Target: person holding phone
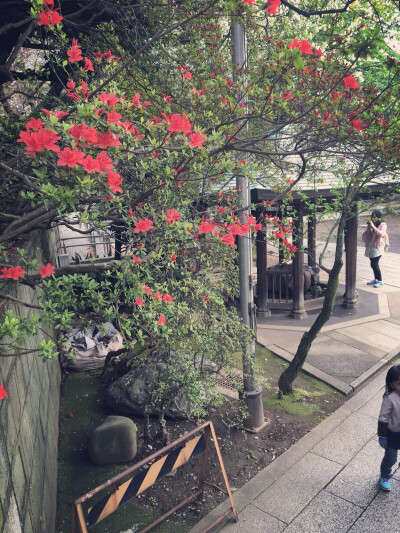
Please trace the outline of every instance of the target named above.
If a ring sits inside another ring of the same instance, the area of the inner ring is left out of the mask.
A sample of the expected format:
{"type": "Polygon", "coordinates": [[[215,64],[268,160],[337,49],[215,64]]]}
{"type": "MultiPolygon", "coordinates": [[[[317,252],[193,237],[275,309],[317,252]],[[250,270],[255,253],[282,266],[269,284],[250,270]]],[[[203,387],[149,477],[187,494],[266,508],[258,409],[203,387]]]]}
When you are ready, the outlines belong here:
{"type": "Polygon", "coordinates": [[[372,270],[375,278],[366,284],[378,288],[383,287],[382,276],[379,264],[380,259],[383,254],[384,253],[387,241],[387,225],[383,220],[383,212],[377,209],[372,212],[371,219],[367,223],[367,228],[362,237],[362,239],[365,244],[365,256],[369,257],[372,270]]]}

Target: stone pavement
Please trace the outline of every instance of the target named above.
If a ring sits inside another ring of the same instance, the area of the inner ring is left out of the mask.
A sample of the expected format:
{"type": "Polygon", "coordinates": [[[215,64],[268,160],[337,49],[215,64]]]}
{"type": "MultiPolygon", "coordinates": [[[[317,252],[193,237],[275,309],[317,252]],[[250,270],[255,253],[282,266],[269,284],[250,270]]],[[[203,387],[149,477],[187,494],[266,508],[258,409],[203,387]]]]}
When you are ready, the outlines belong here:
{"type": "MultiPolygon", "coordinates": [[[[351,393],[372,376],[400,351],[400,254],[388,252],[381,258],[381,268],[385,286],[379,289],[365,285],[373,277],[368,258],[364,257],[364,248],[359,246],[357,252],[358,257],[357,274],[357,288],[359,296],[359,307],[355,309],[345,309],[341,304],[344,291],[344,279],[345,265],[342,269],[337,301],[331,318],[315,340],[305,363],[304,370],[333,386],[345,394],[351,393]]],[[[310,311],[304,320],[294,320],[286,314],[273,312],[271,317],[257,320],[257,341],[287,361],[292,360],[303,333],[309,329],[318,314],[318,310],[310,311]]],[[[326,264],[333,263],[333,244],[328,250],[326,264]]]]}
{"type": "MultiPolygon", "coordinates": [[[[391,493],[382,492],[378,487],[379,467],[383,453],[376,436],[377,420],[384,388],[386,368],[368,384],[352,397],[346,403],[290,448],[233,495],[239,516],[239,523],[235,523],[232,514],[211,531],[226,533],[374,533],[384,531],[400,532],[400,470],[396,470],[393,477],[391,493]]],[[[198,523],[189,533],[200,533],[205,529],[230,506],[227,500],[198,523]]]]}

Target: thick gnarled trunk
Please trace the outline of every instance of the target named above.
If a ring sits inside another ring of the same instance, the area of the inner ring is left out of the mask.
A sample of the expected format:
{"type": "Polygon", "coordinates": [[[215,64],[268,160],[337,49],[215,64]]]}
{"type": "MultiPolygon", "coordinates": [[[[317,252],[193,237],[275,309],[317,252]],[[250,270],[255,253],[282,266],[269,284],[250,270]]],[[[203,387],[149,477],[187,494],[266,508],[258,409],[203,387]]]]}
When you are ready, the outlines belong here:
{"type": "Polygon", "coordinates": [[[331,316],[334,304],[339,281],[339,276],[343,263],[342,257],[343,253],[343,233],[346,215],[342,214],[339,222],[338,235],[336,245],[334,265],[330,271],[323,306],[319,314],[308,332],[303,335],[294,357],[287,368],[281,375],[278,382],[279,390],[284,394],[288,394],[293,392],[293,383],[302,367],[305,361],[313,342],[322,328],[331,316]]]}

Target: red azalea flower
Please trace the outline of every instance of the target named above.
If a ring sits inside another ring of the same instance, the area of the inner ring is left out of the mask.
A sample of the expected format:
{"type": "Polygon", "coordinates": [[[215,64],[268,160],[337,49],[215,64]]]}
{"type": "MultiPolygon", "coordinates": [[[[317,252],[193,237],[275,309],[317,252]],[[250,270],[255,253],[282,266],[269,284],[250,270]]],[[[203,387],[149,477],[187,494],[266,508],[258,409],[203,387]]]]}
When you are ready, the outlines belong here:
{"type": "Polygon", "coordinates": [[[311,45],[308,40],[301,40],[299,48],[302,53],[307,55],[311,55],[313,52],[311,45]]]}
{"type": "Polygon", "coordinates": [[[102,172],[106,170],[112,170],[113,168],[112,160],[109,156],[108,158],[106,151],[102,151],[97,155],[96,159],[99,163],[101,171],[102,172]]]}
{"type": "Polygon", "coordinates": [[[51,27],[57,24],[60,24],[63,19],[63,18],[58,12],[58,11],[50,9],[50,10],[40,12],[39,15],[39,20],[37,21],[37,25],[42,25],[46,26],[51,27]]]}
{"type": "Polygon", "coordinates": [[[168,294],[164,294],[162,297],[162,301],[164,302],[171,303],[173,301],[173,297],[172,296],[168,294]]]}
{"type": "Polygon", "coordinates": [[[121,178],[119,173],[112,171],[108,170],[110,171],[107,171],[107,184],[111,189],[114,193],[118,192],[122,193],[123,192],[120,186],[123,181],[123,179],[121,178]]]}
{"type": "Polygon", "coordinates": [[[206,302],[211,298],[205,295],[203,297],[203,301],[206,302]]]}
{"type": "Polygon", "coordinates": [[[359,86],[356,80],[353,76],[348,76],[343,79],[344,87],[347,88],[359,89],[359,86]]]}
{"type": "Polygon", "coordinates": [[[162,315],[161,314],[158,320],[157,325],[164,326],[165,326],[166,320],[166,318],[162,315]]]}
{"type": "Polygon", "coordinates": [[[299,48],[300,46],[300,41],[298,39],[294,39],[288,46],[289,49],[299,48]]]}
{"type": "Polygon", "coordinates": [[[292,96],[290,92],[286,92],[282,94],[281,99],[288,99],[292,98],[292,96]]]}
{"type": "Polygon", "coordinates": [[[158,292],[154,292],[153,295],[154,298],[157,299],[162,299],[163,296],[162,293],[158,292]]]}
{"type": "Polygon", "coordinates": [[[173,114],[169,116],[169,124],[168,131],[172,133],[191,133],[192,126],[187,116],[182,113],[182,119],[180,114],[173,114]]]}
{"type": "Polygon", "coordinates": [[[154,229],[153,222],[153,221],[147,218],[145,219],[140,219],[138,216],[138,221],[134,223],[135,228],[134,232],[138,233],[139,232],[146,232],[152,229],[154,229]]]}
{"type": "Polygon", "coordinates": [[[7,396],[7,394],[4,388],[3,383],[0,383],[0,400],[2,400],[6,398],[7,396]]]}
{"type": "Polygon", "coordinates": [[[98,159],[93,159],[93,157],[89,155],[84,159],[84,160],[80,162],[80,165],[85,169],[87,173],[97,172],[101,172],[103,171],[100,163],[98,159]]]}
{"type": "Polygon", "coordinates": [[[94,70],[92,62],[89,58],[85,57],[85,65],[83,67],[83,71],[89,70],[87,71],[93,71],[94,73],[94,70]]]}
{"type": "Polygon", "coordinates": [[[41,128],[44,125],[41,119],[36,119],[33,117],[31,117],[31,118],[27,124],[26,125],[26,130],[28,131],[31,129],[37,130],[41,128]]]}
{"type": "Polygon", "coordinates": [[[135,211],[132,211],[130,208],[128,209],[130,217],[133,218],[135,215],[135,211]]]}
{"type": "Polygon", "coordinates": [[[50,276],[55,273],[55,267],[49,263],[46,265],[42,265],[41,269],[40,270],[40,274],[42,278],[43,279],[44,279],[49,276],[50,276]]]}
{"type": "Polygon", "coordinates": [[[68,58],[68,62],[77,62],[83,59],[82,56],[82,51],[80,47],[77,43],[77,39],[73,39],[73,45],[72,45],[70,50],[67,51],[68,58]]]}
{"type": "Polygon", "coordinates": [[[136,257],[133,253],[132,258],[133,262],[135,263],[139,263],[141,262],[141,258],[140,257],[136,257]]]}
{"type": "Polygon", "coordinates": [[[235,241],[234,237],[230,232],[229,234],[225,234],[221,236],[221,242],[228,245],[233,246],[235,246],[235,241]]]}
{"type": "Polygon", "coordinates": [[[116,96],[112,93],[106,93],[103,91],[98,97],[102,102],[105,105],[113,106],[117,105],[121,105],[118,103],[120,102],[120,98],[116,96]]]}
{"type": "Polygon", "coordinates": [[[25,271],[22,267],[18,266],[16,267],[3,267],[0,271],[3,274],[0,274],[0,278],[17,280],[24,277],[25,271]]]}
{"type": "Polygon", "coordinates": [[[216,225],[212,220],[210,221],[206,220],[203,215],[201,225],[198,225],[198,234],[213,233],[215,233],[215,229],[216,225]]]}
{"type": "Polygon", "coordinates": [[[107,122],[116,123],[122,118],[122,115],[116,112],[115,109],[112,109],[112,111],[107,113],[106,116],[106,118],[107,122]]]}
{"type": "Polygon", "coordinates": [[[133,104],[134,105],[130,106],[131,109],[136,108],[141,108],[146,107],[151,105],[151,103],[149,102],[141,103],[140,100],[141,96],[139,92],[137,93],[136,93],[132,100],[130,100],[133,104]]]}
{"type": "Polygon", "coordinates": [[[121,144],[119,140],[119,135],[115,134],[115,135],[110,131],[108,131],[104,133],[98,133],[97,131],[97,138],[95,143],[98,147],[103,148],[107,148],[113,146],[120,146],[121,144]]]}
{"type": "Polygon", "coordinates": [[[170,225],[177,221],[181,218],[181,213],[177,211],[174,209],[169,209],[171,210],[167,210],[165,221],[170,225]]]}
{"type": "Polygon", "coordinates": [[[175,261],[177,257],[177,254],[174,252],[172,255],[170,261],[171,259],[171,262],[175,261]]]}
{"type": "Polygon", "coordinates": [[[266,12],[269,14],[278,14],[277,9],[281,4],[281,0],[268,0],[268,4],[266,8],[266,12]]]}
{"type": "Polygon", "coordinates": [[[143,300],[141,297],[138,297],[135,301],[134,303],[139,307],[142,307],[144,305],[143,300]]]}
{"type": "Polygon", "coordinates": [[[194,133],[190,136],[190,140],[189,145],[192,148],[198,147],[201,151],[203,148],[202,143],[207,139],[198,131],[194,131],[194,133]]]}
{"type": "Polygon", "coordinates": [[[70,113],[67,112],[57,111],[54,113],[54,117],[58,119],[61,118],[63,118],[69,115],[70,113]]]}
{"type": "Polygon", "coordinates": [[[67,147],[58,153],[59,158],[57,162],[57,166],[68,166],[69,168],[73,168],[78,164],[82,164],[83,160],[84,160],[85,154],[77,149],[77,146],[73,150],[67,147]]]}

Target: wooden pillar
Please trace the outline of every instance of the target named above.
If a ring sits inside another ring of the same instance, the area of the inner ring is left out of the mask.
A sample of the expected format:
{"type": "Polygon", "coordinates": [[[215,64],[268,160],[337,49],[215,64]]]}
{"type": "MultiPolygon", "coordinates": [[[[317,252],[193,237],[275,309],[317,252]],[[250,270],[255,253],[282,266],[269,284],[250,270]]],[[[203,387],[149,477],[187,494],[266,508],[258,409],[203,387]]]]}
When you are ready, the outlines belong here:
{"type": "Polygon", "coordinates": [[[294,225],[293,244],[299,249],[294,253],[293,266],[293,307],[290,316],[295,319],[304,319],[307,315],[304,309],[304,252],[302,251],[303,247],[303,205],[301,203],[296,206],[297,210],[297,215],[294,221],[294,225]]]}
{"type": "Polygon", "coordinates": [[[356,288],[357,256],[357,236],[358,214],[357,205],[353,209],[352,216],[346,220],[345,239],[346,275],[346,283],[343,306],[347,308],[358,308],[358,294],[356,288]]]}
{"type": "Polygon", "coordinates": [[[263,209],[257,209],[257,221],[261,219],[262,226],[262,230],[257,232],[256,241],[257,263],[257,316],[263,317],[267,317],[271,315],[271,311],[268,308],[268,296],[267,273],[266,274],[267,266],[267,251],[266,228],[264,213],[263,209]]]}
{"type": "Polygon", "coordinates": [[[307,237],[307,241],[308,255],[307,262],[308,266],[312,267],[316,265],[316,221],[314,217],[308,217],[307,237]]]}
{"type": "MultiPolygon", "coordinates": [[[[279,245],[278,254],[278,260],[279,264],[282,264],[285,258],[284,253],[283,243],[282,239],[279,239],[278,241],[279,245]]],[[[278,210],[277,215],[280,221],[282,221],[283,215],[281,210],[279,208],[279,212],[278,210]]]]}

